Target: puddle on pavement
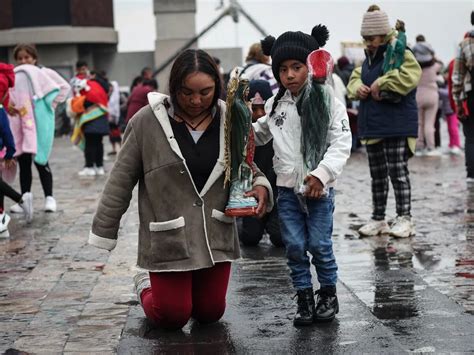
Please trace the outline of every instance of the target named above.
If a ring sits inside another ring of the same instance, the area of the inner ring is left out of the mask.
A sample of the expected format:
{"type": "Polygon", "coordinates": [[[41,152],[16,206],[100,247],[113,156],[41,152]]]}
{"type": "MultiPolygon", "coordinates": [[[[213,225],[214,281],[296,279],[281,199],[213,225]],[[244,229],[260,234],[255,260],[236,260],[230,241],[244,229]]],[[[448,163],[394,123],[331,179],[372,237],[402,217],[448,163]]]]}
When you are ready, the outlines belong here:
{"type": "Polygon", "coordinates": [[[407,269],[411,269],[413,266],[412,260],[413,254],[407,251],[397,252],[392,243],[388,243],[386,247],[378,247],[373,250],[374,264],[374,287],[372,311],[375,316],[380,319],[401,319],[413,317],[418,315],[417,304],[415,298],[415,282],[411,272],[401,274],[391,272],[394,270],[407,269]]]}
{"type": "MultiPolygon", "coordinates": [[[[449,216],[456,219],[459,223],[453,225],[453,230],[441,231],[435,230],[440,226],[425,225],[425,229],[414,238],[408,239],[396,239],[384,237],[363,238],[364,244],[353,241],[358,249],[352,249],[353,254],[348,257],[349,250],[345,250],[340,258],[348,263],[348,270],[352,275],[348,284],[379,319],[390,320],[405,319],[419,316],[427,311],[420,301],[422,292],[426,287],[426,283],[464,306],[467,312],[474,313],[474,303],[468,290],[474,285],[474,255],[471,242],[474,238],[474,184],[469,187],[464,202],[465,209],[459,208],[452,211],[441,212],[441,216],[449,216]]],[[[353,230],[359,226],[353,218],[348,229],[353,230]]]]}
{"type": "MultiPolygon", "coordinates": [[[[191,320],[183,329],[171,331],[161,329],[154,327],[145,319],[143,319],[136,335],[143,339],[153,340],[153,347],[157,352],[162,353],[190,354],[197,353],[222,354],[232,354],[236,353],[234,343],[228,325],[223,321],[211,324],[201,324],[191,320]]],[[[140,344],[139,348],[143,347],[140,344]]],[[[130,351],[133,349],[126,349],[130,351]]]]}

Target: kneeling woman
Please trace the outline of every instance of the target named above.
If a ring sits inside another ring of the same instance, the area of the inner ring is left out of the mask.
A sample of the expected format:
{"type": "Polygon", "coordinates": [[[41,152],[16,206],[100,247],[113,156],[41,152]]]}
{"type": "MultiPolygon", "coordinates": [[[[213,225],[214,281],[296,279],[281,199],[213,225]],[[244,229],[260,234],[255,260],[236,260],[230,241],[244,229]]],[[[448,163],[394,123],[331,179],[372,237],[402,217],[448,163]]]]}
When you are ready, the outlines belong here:
{"type": "MultiPolygon", "coordinates": [[[[225,103],[219,99],[222,86],[218,69],[212,58],[203,50],[186,50],[174,62],[170,75],[169,87],[170,97],[157,93],[149,93],[149,105],[137,112],[128,125],[124,137],[124,142],[103,192],[92,226],[89,243],[98,247],[110,250],[115,247],[121,217],[128,208],[134,186],[139,182],[139,193],[138,198],[140,223],[138,249],[138,266],[148,271],[135,275],[135,284],[138,298],[148,319],[157,326],[175,329],[182,328],[191,317],[201,322],[215,322],[221,318],[225,310],[225,300],[230,272],[230,262],[238,258],[240,254],[234,219],[223,214],[230,192],[224,187],[224,120],[226,108],[225,103]]],[[[256,172],[251,193],[259,202],[257,213],[262,215],[271,208],[272,200],[267,204],[267,199],[272,196],[270,184],[263,174],[256,172]]]]}

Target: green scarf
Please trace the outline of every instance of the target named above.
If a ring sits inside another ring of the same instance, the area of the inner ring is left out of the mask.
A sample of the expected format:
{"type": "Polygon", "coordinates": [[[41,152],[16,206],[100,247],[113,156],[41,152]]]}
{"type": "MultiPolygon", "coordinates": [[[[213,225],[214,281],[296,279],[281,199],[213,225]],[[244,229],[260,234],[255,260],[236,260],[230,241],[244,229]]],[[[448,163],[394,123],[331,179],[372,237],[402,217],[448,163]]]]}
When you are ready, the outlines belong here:
{"type": "Polygon", "coordinates": [[[331,101],[332,97],[323,84],[310,80],[305,86],[304,90],[297,102],[297,106],[298,112],[301,118],[301,151],[305,165],[308,169],[312,170],[316,169],[324,154],[327,148],[327,137],[331,115],[331,101]]]}
{"type": "Polygon", "coordinates": [[[383,74],[385,74],[389,71],[395,69],[399,69],[404,62],[404,58],[406,47],[406,36],[405,32],[400,30],[399,32],[393,31],[389,34],[390,38],[388,42],[383,65],[383,74]]]}

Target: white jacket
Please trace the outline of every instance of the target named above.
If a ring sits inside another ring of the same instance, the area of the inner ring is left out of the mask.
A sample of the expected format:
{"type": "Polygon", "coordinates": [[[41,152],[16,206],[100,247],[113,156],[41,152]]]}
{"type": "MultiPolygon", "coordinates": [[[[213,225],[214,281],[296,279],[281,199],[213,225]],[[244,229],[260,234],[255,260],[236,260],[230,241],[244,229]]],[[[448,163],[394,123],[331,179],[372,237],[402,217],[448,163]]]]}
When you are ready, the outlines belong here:
{"type": "Polygon", "coordinates": [[[280,99],[273,116],[269,117],[274,98],[268,99],[265,109],[267,114],[253,124],[256,145],[263,145],[267,143],[273,138],[273,148],[275,153],[273,159],[273,165],[277,178],[277,186],[293,188],[309,173],[319,179],[325,187],[333,187],[345,164],[350,155],[352,140],[348,117],[345,106],[337,99],[332,100],[331,115],[327,140],[327,150],[317,168],[312,171],[303,171],[303,157],[301,151],[301,122],[296,106],[296,102],[289,90],[280,99]]]}
{"type": "Polygon", "coordinates": [[[273,94],[277,93],[279,89],[279,85],[277,81],[274,77],[271,65],[262,63],[254,63],[256,64],[247,65],[241,69],[246,68],[242,75],[250,81],[255,80],[263,80],[268,82],[273,94]]]}

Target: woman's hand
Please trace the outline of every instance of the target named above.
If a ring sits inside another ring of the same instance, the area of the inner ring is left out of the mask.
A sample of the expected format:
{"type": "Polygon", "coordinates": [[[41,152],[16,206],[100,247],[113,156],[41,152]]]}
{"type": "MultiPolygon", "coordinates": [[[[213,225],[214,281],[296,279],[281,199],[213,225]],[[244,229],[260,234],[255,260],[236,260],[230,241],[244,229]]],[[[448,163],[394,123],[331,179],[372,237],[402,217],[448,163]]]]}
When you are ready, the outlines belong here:
{"type": "Polygon", "coordinates": [[[6,169],[10,169],[14,168],[16,164],[16,160],[14,159],[6,159],[4,162],[5,167],[6,169]]]}
{"type": "Polygon", "coordinates": [[[11,116],[15,116],[20,115],[20,113],[13,104],[10,103],[7,110],[9,115],[11,116]]]}
{"type": "Polygon", "coordinates": [[[258,218],[262,218],[265,214],[267,210],[268,196],[268,190],[263,186],[255,186],[252,190],[245,193],[244,195],[247,197],[251,196],[255,197],[258,202],[257,211],[257,216],[258,218]]]}
{"type": "Polygon", "coordinates": [[[460,103],[456,106],[457,108],[457,115],[458,119],[463,120],[466,118],[466,117],[462,103],[460,103]]]}
{"type": "Polygon", "coordinates": [[[313,199],[317,199],[321,198],[324,194],[324,187],[321,181],[317,178],[312,175],[307,175],[304,180],[305,181],[306,191],[304,195],[309,198],[313,199]]]}
{"type": "Polygon", "coordinates": [[[357,96],[361,99],[366,99],[370,93],[371,88],[363,84],[357,89],[357,96]]]}

